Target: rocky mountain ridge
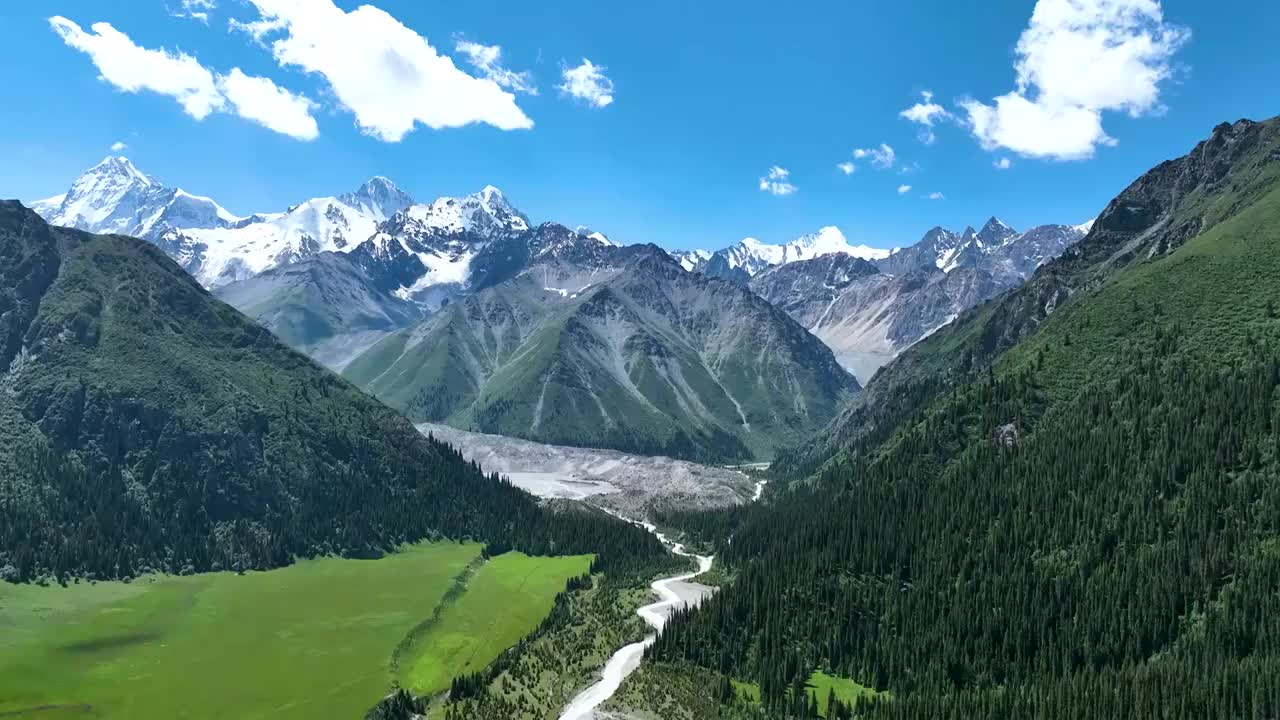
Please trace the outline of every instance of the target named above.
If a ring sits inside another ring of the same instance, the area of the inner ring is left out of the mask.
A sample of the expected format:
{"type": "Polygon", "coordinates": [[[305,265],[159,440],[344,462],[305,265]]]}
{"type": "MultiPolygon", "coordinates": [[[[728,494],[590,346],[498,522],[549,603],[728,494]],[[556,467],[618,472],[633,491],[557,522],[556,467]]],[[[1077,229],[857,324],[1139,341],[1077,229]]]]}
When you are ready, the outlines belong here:
{"type": "Polygon", "coordinates": [[[688,272],[657,246],[612,246],[550,222],[504,242],[523,266],[508,277],[461,297],[412,326],[390,334],[345,367],[344,375],[417,421],[443,421],[456,427],[559,444],[602,447],[702,460],[727,461],[766,457],[787,438],[798,439],[858,388],[856,380],[841,369],[829,349],[782,312],[739,285],[688,272]]]}

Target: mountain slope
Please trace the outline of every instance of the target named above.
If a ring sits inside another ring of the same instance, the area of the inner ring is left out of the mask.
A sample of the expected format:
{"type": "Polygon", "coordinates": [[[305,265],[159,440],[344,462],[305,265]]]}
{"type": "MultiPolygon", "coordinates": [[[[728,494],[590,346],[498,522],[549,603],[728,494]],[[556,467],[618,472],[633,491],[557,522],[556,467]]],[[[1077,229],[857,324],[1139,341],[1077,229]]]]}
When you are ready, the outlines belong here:
{"type": "Polygon", "coordinates": [[[782,313],[743,289],[684,271],[667,255],[653,246],[612,247],[551,223],[522,238],[530,264],[515,276],[462,299],[417,325],[389,336],[346,367],[346,376],[417,421],[446,421],[459,427],[559,444],[603,447],[700,459],[740,459],[769,456],[779,443],[797,441],[829,416],[857,383],[839,368],[828,350],[782,313]]]}
{"type": "Polygon", "coordinates": [[[1019,233],[993,217],[981,230],[956,233],[940,228],[931,229],[918,243],[870,263],[841,252],[774,266],[752,277],[748,287],[770,302],[780,306],[827,344],[844,366],[866,384],[878,369],[916,342],[957,317],[961,312],[1021,283],[1044,262],[1056,256],[1083,236],[1082,229],[1050,224],[1019,233]]]}
{"type": "Polygon", "coordinates": [[[418,305],[381,290],[351,255],[330,252],[319,254],[295,263],[275,268],[245,280],[216,288],[213,294],[251,317],[286,343],[327,367],[338,369],[387,334],[413,323],[424,314],[418,305]]]}
{"type": "Polygon", "coordinates": [[[535,551],[575,547],[581,552],[611,533],[639,547],[661,552],[643,533],[585,518],[575,529],[539,510],[530,497],[469,464],[448,447],[422,437],[405,419],[283,344],[230,307],[216,300],[154,246],[139,240],[52,227],[15,201],[0,202],[0,381],[0,569],[7,579],[28,579],[45,574],[126,577],[151,568],[173,572],[279,565],[297,556],[329,553],[370,554],[392,549],[402,542],[435,536],[486,538],[535,551]]]}
{"type": "Polygon", "coordinates": [[[1043,321],[1078,292],[1097,286],[1125,268],[1173,251],[1186,241],[1232,215],[1268,191],[1275,175],[1275,119],[1262,124],[1242,120],[1234,124],[1222,124],[1190,154],[1158,165],[1117,195],[1090,226],[1087,235],[1058,258],[1043,266],[1028,282],[995,302],[978,308],[921,344],[928,346],[887,366],[875,384],[842,411],[816,442],[780,459],[787,468],[812,470],[839,448],[900,414],[902,397],[931,396],[964,375],[984,368],[1005,350],[1036,331],[1043,321]]]}
{"type": "Polygon", "coordinates": [[[1280,120],[1220,126],[1189,155],[1154,168],[1114,199],[1085,240],[1022,287],[969,314],[908,351],[867,388],[877,425],[853,434],[817,477],[770,509],[747,515],[719,550],[740,573],[735,584],[690,616],[669,624],[654,652],[757,680],[772,707],[785,706],[787,686],[816,667],[895,693],[869,713],[878,718],[951,717],[1272,717],[1280,710],[1280,553],[1280,449],[1276,446],[1280,366],[1280,120]],[[898,375],[904,366],[916,372],[913,383],[898,375]]]}
{"type": "Polygon", "coordinates": [[[1223,124],[1186,156],[1163,163],[1142,176],[1115,198],[1091,226],[1087,235],[1055,260],[1041,267],[1029,281],[993,302],[974,309],[921,343],[920,351],[903,356],[886,367],[866,391],[849,404],[813,444],[779,459],[792,470],[812,469],[842,447],[898,416],[905,405],[933,395],[968,374],[982,370],[1006,349],[1036,332],[1042,322],[1079,292],[1095,287],[1126,268],[1176,250],[1182,243],[1225,220],[1269,191],[1276,172],[1276,120],[1260,123],[1243,120],[1233,125],[1223,124]]]}

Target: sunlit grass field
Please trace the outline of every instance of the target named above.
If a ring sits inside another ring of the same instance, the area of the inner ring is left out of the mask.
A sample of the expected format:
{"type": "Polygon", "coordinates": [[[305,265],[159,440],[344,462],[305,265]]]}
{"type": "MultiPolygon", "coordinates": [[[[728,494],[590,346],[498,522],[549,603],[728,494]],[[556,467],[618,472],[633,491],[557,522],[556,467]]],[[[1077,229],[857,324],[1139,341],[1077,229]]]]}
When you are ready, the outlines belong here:
{"type": "MultiPolygon", "coordinates": [[[[392,685],[391,657],[397,646],[434,613],[459,574],[480,555],[479,544],[420,543],[378,560],[317,559],[266,572],[143,577],[130,583],[73,584],[68,587],[0,584],[0,717],[47,719],[69,717],[148,719],[153,718],[360,718],[392,685]]],[[[586,558],[532,558],[511,554],[480,566],[463,594],[440,614],[439,632],[447,632],[466,654],[433,653],[433,672],[448,679],[473,663],[485,663],[538,625],[567,578],[586,568],[586,558]],[[499,610],[500,622],[485,624],[476,619],[499,610]]]]}
{"type": "Polygon", "coordinates": [[[478,570],[468,583],[466,592],[458,602],[447,606],[438,621],[423,629],[404,650],[400,663],[400,684],[416,694],[423,695],[447,689],[452,678],[461,673],[478,671],[534,629],[551,610],[556,594],[563,590],[567,579],[589,571],[590,556],[535,558],[512,552],[495,558],[478,570]]]}

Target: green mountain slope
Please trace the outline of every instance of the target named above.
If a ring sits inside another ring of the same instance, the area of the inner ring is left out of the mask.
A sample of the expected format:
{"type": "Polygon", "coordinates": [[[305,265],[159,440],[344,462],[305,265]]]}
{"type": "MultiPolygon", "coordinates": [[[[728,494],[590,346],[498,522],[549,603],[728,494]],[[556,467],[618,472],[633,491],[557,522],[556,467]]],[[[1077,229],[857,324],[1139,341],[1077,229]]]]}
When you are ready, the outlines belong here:
{"type": "MultiPolygon", "coordinates": [[[[760,682],[767,703],[780,710],[790,705],[788,687],[816,668],[894,693],[893,700],[863,709],[864,718],[1073,717],[1116,718],[1274,717],[1280,709],[1280,365],[1280,121],[1222,126],[1190,155],[1152,170],[1116,199],[1078,252],[1044,268],[1030,284],[963,318],[943,336],[906,352],[903,365],[917,372],[917,391],[842,448],[813,481],[780,498],[774,507],[740,513],[722,557],[739,572],[734,586],[667,627],[654,652],[760,682]],[[1039,302],[1055,297],[1052,313],[1039,302]]],[[[726,519],[696,516],[669,519],[710,531],[726,519]]]]}
{"type": "Polygon", "coordinates": [[[373,555],[410,540],[438,536],[488,539],[535,552],[550,550],[612,552],[624,546],[650,553],[662,553],[652,538],[613,521],[546,513],[528,495],[495,478],[487,477],[448,447],[420,436],[407,420],[275,339],[270,333],[206,292],[159,249],[136,239],[54,228],[14,201],[0,202],[0,431],[0,575],[25,580],[42,574],[120,577],[151,569],[175,572],[280,565],[298,556],[331,553],[373,555]]]}
{"type": "Polygon", "coordinates": [[[778,445],[796,442],[826,423],[857,385],[822,344],[783,313],[742,288],[685,272],[657,248],[626,248],[588,266],[555,260],[535,266],[516,277],[461,300],[415,326],[389,336],[348,366],[344,375],[415,420],[442,421],[462,428],[561,444],[602,447],[707,460],[767,459],[778,445]]]}
{"type": "Polygon", "coordinates": [[[295,263],[272,269],[247,279],[216,288],[214,295],[253,318],[289,345],[328,367],[340,370],[351,359],[389,333],[412,323],[423,314],[418,305],[381,291],[352,257],[339,253],[320,253],[295,263]]]}

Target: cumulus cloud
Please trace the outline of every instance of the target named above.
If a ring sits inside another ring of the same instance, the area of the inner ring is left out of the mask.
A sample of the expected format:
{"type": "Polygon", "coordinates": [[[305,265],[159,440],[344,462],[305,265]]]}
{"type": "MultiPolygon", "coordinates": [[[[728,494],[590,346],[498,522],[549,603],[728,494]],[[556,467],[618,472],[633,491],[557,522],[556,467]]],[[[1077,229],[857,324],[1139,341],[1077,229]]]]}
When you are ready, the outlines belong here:
{"type": "Polygon", "coordinates": [[[316,105],[308,99],[276,86],[270,79],[246,75],[238,68],[233,68],[229,74],[218,77],[218,87],[239,115],[274,131],[304,140],[315,139],[319,134],[317,123],[311,113],[316,105]]]}
{"type": "Polygon", "coordinates": [[[98,69],[101,79],[126,92],[133,93],[149,91],[174,98],[188,115],[200,121],[214,112],[229,112],[297,139],[310,140],[318,136],[318,128],[310,114],[313,104],[305,98],[278,87],[270,79],[246,75],[237,68],[225,75],[216,74],[190,55],[166,50],[143,48],[108,23],[94,23],[88,33],[73,21],[60,16],[49,18],[50,25],[67,45],[88,55],[98,69]]]}
{"type": "Polygon", "coordinates": [[[531,74],[527,71],[517,72],[508,69],[502,65],[502,51],[499,45],[488,46],[465,40],[458,40],[455,47],[456,51],[464,56],[471,65],[484,77],[513,92],[534,95],[538,93],[531,74]]]}
{"type": "Polygon", "coordinates": [[[614,87],[612,81],[602,72],[607,68],[593,64],[589,59],[584,58],[582,64],[575,67],[562,66],[562,83],[556,87],[571,97],[584,101],[589,105],[598,108],[606,107],[613,102],[614,87]]]}
{"type": "Polygon", "coordinates": [[[926,197],[930,200],[941,200],[945,199],[944,193],[935,191],[931,193],[926,197]]]}
{"type": "Polygon", "coordinates": [[[101,79],[126,92],[133,93],[151,91],[174,98],[188,115],[200,120],[225,106],[225,100],[218,90],[214,74],[189,55],[164,49],[149,49],[138,46],[126,35],[105,22],[94,23],[88,33],[76,23],[59,15],[49,18],[51,27],[67,45],[88,55],[98,69],[101,79]]]}
{"type": "Polygon", "coordinates": [[[179,17],[194,19],[207,24],[209,17],[209,13],[217,7],[216,0],[179,0],[178,6],[170,10],[170,14],[179,17]]]}
{"type": "Polygon", "coordinates": [[[115,141],[110,147],[111,152],[118,153],[128,148],[128,145],[122,141],[115,141]]]}
{"type": "Polygon", "coordinates": [[[260,14],[256,21],[231,23],[270,48],[276,61],[283,67],[295,68],[322,77],[342,107],[352,112],[361,131],[387,142],[398,142],[419,124],[438,129],[485,123],[504,130],[532,128],[534,122],[517,106],[514,94],[492,79],[473,77],[457,67],[449,57],[441,54],[423,37],[386,12],[367,4],[347,13],[329,0],[247,0],[260,14]]]}
{"type": "Polygon", "coordinates": [[[837,168],[847,175],[853,174],[856,170],[856,165],[852,162],[846,161],[837,164],[837,168]]]}
{"type": "Polygon", "coordinates": [[[1001,157],[994,161],[993,162],[993,166],[998,169],[1004,170],[1009,169],[1012,165],[1012,163],[1008,157],[1001,157]]]}
{"type": "Polygon", "coordinates": [[[1161,112],[1160,86],[1173,75],[1172,57],[1191,35],[1187,29],[1165,22],[1159,0],[1038,0],[1029,24],[1016,45],[1016,90],[995,98],[992,105],[968,98],[960,103],[971,131],[985,149],[1007,149],[1023,156],[1064,160],[1090,158],[1098,146],[1116,144],[1103,128],[1103,112],[1124,112],[1133,118],[1161,112]]]}
{"type": "Polygon", "coordinates": [[[935,122],[951,118],[950,113],[942,106],[933,101],[933,92],[926,90],[921,93],[922,101],[911,106],[900,112],[899,116],[921,126],[918,136],[921,141],[926,144],[931,144],[937,140],[933,129],[935,122]]]}
{"type": "Polygon", "coordinates": [[[797,190],[796,186],[789,182],[790,171],[779,166],[772,166],[764,177],[759,178],[759,189],[776,196],[784,196],[792,194],[797,190]]]}
{"type": "Polygon", "coordinates": [[[869,160],[872,166],[881,169],[887,169],[893,167],[896,161],[896,154],[893,148],[887,144],[882,143],[879,147],[873,148],[865,148],[855,149],[852,154],[855,159],[865,159],[869,160]]]}
{"type": "Polygon", "coordinates": [[[912,186],[907,184],[902,184],[897,189],[897,193],[901,195],[905,194],[911,191],[912,186]]]}

